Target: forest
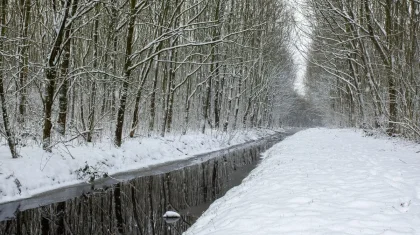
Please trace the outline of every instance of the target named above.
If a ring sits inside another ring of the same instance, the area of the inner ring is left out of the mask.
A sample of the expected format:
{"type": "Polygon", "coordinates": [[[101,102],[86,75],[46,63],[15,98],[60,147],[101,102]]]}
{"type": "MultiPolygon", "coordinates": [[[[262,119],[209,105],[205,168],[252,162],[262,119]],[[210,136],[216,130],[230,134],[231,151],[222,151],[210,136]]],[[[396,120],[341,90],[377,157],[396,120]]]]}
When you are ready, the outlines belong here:
{"type": "Polygon", "coordinates": [[[224,132],[253,127],[268,128],[286,123],[288,111],[305,103],[293,90],[294,68],[288,44],[293,24],[292,16],[284,2],[275,0],[167,0],[163,1],[143,0],[66,0],[62,1],[30,0],[1,0],[0,10],[0,99],[2,110],[2,136],[9,146],[13,158],[19,157],[17,147],[29,145],[40,145],[46,151],[51,151],[55,144],[69,142],[90,143],[107,138],[112,139],[116,147],[122,146],[124,139],[142,136],[163,136],[167,133],[174,132],[185,134],[191,130],[204,132],[208,128],[224,132]]]}
{"type": "Polygon", "coordinates": [[[310,0],[307,7],[311,10],[308,16],[312,19],[311,34],[312,43],[307,58],[311,64],[306,75],[307,95],[325,114],[325,122],[335,125],[362,128],[377,129],[391,136],[399,136],[420,140],[420,40],[419,36],[420,26],[420,2],[416,0],[350,0],[346,1],[324,0],[310,0]]]}
{"type": "Polygon", "coordinates": [[[60,1],[32,0],[0,0],[0,98],[3,142],[7,142],[13,159],[19,157],[17,149],[21,146],[38,145],[48,152],[57,144],[76,141],[80,144],[111,139],[116,147],[120,147],[126,138],[164,136],[168,133],[186,134],[190,131],[204,132],[209,129],[227,132],[250,128],[270,128],[282,126],[332,126],[377,129],[391,136],[402,136],[417,140],[420,136],[420,88],[419,21],[420,3],[416,0],[395,1],[391,0],[319,0],[296,1],[268,0],[169,0],[162,1],[144,0],[64,0],[60,1]],[[305,94],[297,94],[294,84],[298,67],[293,59],[297,40],[302,31],[308,41],[300,52],[307,62],[304,78],[305,94]],[[304,27],[300,26],[291,6],[298,4],[306,19],[304,27]]]}

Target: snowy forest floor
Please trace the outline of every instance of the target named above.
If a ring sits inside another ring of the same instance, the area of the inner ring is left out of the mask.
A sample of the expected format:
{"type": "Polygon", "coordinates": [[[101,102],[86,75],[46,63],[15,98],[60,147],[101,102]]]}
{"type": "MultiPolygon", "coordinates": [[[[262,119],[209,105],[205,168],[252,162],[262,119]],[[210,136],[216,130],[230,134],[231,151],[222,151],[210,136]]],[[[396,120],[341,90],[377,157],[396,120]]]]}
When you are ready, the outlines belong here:
{"type": "Polygon", "coordinates": [[[196,235],[209,234],[213,235],[274,234],[285,234],[289,235],[300,234],[382,234],[386,235],[397,234],[420,234],[420,145],[399,139],[392,139],[385,137],[365,137],[362,131],[331,129],[308,129],[289,137],[264,153],[262,162],[239,186],[232,189],[222,198],[213,203],[210,207],[184,235],[196,235]]]}
{"type": "Polygon", "coordinates": [[[46,152],[39,146],[27,146],[19,149],[20,158],[12,159],[6,145],[0,146],[0,203],[29,197],[47,191],[114,174],[127,171],[134,170],[170,161],[186,159],[198,154],[214,151],[234,145],[265,137],[277,133],[273,130],[255,129],[230,133],[226,133],[218,131],[209,131],[205,134],[197,133],[189,133],[185,135],[176,134],[168,135],[163,138],[159,137],[141,138],[130,139],[126,140],[121,148],[115,148],[111,140],[98,143],[80,145],[69,143],[56,145],[51,154],[46,152]]]}

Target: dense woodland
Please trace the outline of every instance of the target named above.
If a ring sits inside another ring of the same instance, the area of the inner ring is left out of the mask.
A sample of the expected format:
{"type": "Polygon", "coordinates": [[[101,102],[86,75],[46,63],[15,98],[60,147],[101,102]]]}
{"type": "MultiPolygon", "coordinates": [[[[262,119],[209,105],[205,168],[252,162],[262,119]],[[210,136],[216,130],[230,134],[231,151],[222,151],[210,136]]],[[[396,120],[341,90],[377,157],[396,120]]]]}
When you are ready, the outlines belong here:
{"type": "Polygon", "coordinates": [[[66,142],[91,143],[110,138],[118,148],[126,138],[162,135],[172,132],[185,134],[189,131],[205,131],[209,129],[226,132],[255,127],[317,125],[321,124],[381,129],[391,135],[401,135],[412,138],[420,138],[420,66],[419,57],[420,3],[416,0],[395,1],[391,0],[308,0],[298,8],[303,9],[310,25],[304,28],[311,43],[305,46],[304,55],[308,62],[306,77],[306,93],[304,97],[297,95],[293,87],[297,67],[293,62],[293,30],[298,29],[289,2],[281,0],[95,0],[67,0],[57,1],[35,0],[0,0],[0,98],[3,141],[7,144],[13,157],[19,157],[17,148],[27,145],[38,145],[50,152],[56,144],[66,142]]]}
{"type": "Polygon", "coordinates": [[[350,126],[380,129],[392,136],[399,135],[419,140],[420,138],[420,2],[416,0],[348,0],[344,1],[330,0],[308,0],[308,15],[312,20],[312,44],[307,57],[311,65],[308,69],[307,80],[308,98],[321,109],[325,112],[326,122],[342,126],[350,126]]]}
{"type": "Polygon", "coordinates": [[[0,99],[2,110],[2,135],[7,142],[13,157],[18,157],[17,147],[36,143],[48,152],[58,143],[76,140],[87,143],[111,138],[118,148],[125,139],[140,136],[164,135],[170,132],[186,133],[191,130],[204,132],[210,128],[224,132],[253,127],[269,127],[281,125],[287,116],[286,110],[297,106],[282,100],[290,100],[306,103],[293,92],[294,68],[290,53],[287,47],[294,21],[281,0],[111,0],[63,0],[59,1],[35,0],[0,0],[0,99]]]}

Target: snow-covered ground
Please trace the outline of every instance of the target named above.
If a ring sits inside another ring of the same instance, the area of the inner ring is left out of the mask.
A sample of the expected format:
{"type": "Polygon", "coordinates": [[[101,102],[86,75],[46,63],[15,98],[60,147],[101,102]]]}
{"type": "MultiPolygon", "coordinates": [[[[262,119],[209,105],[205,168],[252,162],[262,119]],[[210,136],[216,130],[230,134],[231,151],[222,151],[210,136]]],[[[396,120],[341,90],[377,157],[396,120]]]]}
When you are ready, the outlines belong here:
{"type": "Polygon", "coordinates": [[[184,135],[169,135],[164,138],[157,137],[126,140],[121,148],[115,148],[111,140],[83,146],[74,146],[70,143],[57,145],[51,153],[47,153],[37,146],[19,148],[19,154],[23,157],[16,159],[12,159],[6,145],[0,147],[0,203],[27,197],[50,190],[90,180],[91,177],[99,178],[106,174],[111,175],[116,173],[138,169],[149,166],[170,161],[185,159],[197,154],[208,152],[224,148],[234,144],[238,144],[264,137],[276,133],[269,130],[249,130],[240,132],[226,134],[222,132],[209,132],[205,134],[195,133],[184,135]]]}
{"type": "Polygon", "coordinates": [[[280,234],[295,235],[307,234],[316,235],[335,234],[339,235],[354,234],[381,234],[385,235],[400,234],[420,234],[420,145],[405,141],[383,137],[364,137],[362,131],[329,129],[310,129],[298,133],[277,144],[263,155],[264,161],[245,179],[241,185],[230,190],[225,196],[214,203],[184,235],[201,235],[205,234],[218,235],[241,235],[246,234],[259,235],[280,234]]]}

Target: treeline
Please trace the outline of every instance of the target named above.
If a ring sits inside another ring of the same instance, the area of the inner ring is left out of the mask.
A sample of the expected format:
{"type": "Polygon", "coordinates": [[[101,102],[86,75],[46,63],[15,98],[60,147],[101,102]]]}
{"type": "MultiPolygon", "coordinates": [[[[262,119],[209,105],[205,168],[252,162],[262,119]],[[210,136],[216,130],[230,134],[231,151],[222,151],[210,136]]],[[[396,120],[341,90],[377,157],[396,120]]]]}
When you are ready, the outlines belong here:
{"type": "Polygon", "coordinates": [[[184,134],[189,130],[204,130],[211,128],[226,131],[250,127],[269,127],[278,124],[281,113],[275,104],[276,94],[283,89],[290,89],[292,77],[293,66],[286,46],[289,35],[288,14],[282,1],[272,0],[66,0],[59,1],[32,0],[0,0],[0,99],[2,110],[3,129],[2,133],[10,148],[13,157],[19,157],[16,148],[30,141],[41,144],[49,152],[57,143],[77,139],[90,142],[109,134],[116,146],[121,146],[124,138],[158,134],[162,136],[171,131],[178,131],[184,134]]]}
{"type": "Polygon", "coordinates": [[[344,126],[351,126],[377,128],[381,128],[390,135],[402,135],[412,138],[420,138],[420,56],[419,52],[420,34],[420,2],[415,0],[394,1],[390,0],[350,0],[346,1],[326,0],[309,0],[314,24],[312,51],[308,57],[312,65],[307,75],[308,79],[309,95],[329,113],[330,122],[344,126]]]}

